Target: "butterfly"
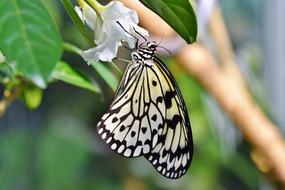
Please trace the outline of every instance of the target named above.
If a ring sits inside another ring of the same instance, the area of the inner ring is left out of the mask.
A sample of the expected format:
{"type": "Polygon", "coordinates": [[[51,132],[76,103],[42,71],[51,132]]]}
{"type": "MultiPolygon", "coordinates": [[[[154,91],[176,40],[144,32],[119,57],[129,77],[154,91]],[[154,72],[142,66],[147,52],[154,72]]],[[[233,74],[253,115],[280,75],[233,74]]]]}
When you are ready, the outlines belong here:
{"type": "Polygon", "coordinates": [[[132,59],[126,68],[122,78],[118,86],[109,110],[101,118],[97,125],[97,132],[110,148],[120,154],[126,157],[133,157],[144,156],[154,167],[159,173],[168,178],[174,179],[179,178],[185,174],[191,163],[193,156],[193,142],[190,122],[186,106],[177,84],[173,76],[166,66],[159,58],[155,56],[156,49],[159,45],[154,41],[148,41],[142,34],[145,41],[139,44],[137,39],[136,47],[131,54],[132,59]]]}

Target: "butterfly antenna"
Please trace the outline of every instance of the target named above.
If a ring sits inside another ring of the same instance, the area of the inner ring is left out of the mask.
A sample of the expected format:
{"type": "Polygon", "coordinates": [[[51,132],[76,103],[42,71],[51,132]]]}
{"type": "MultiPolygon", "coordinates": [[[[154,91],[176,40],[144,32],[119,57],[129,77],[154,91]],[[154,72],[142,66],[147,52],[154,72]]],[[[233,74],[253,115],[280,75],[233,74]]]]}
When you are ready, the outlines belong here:
{"type": "Polygon", "coordinates": [[[166,48],[162,46],[158,46],[160,45],[156,46],[159,47],[163,49],[169,53],[169,55],[172,55],[171,51],[166,48]]]}
{"type": "Polygon", "coordinates": [[[162,46],[159,45],[161,44],[164,37],[164,33],[162,33],[159,43],[158,42],[157,47],[159,47],[163,49],[169,53],[169,55],[172,55],[171,51],[166,48],[162,46]]]}
{"type": "Polygon", "coordinates": [[[137,40],[138,40],[138,38],[126,30],[119,21],[115,21],[118,23],[116,24],[120,24],[119,25],[126,33],[130,35],[137,40]]]}
{"type": "Polygon", "coordinates": [[[162,33],[160,40],[157,46],[161,46],[160,45],[164,37],[164,33],[162,33]]]}
{"type": "Polygon", "coordinates": [[[119,26],[128,34],[131,36],[136,39],[135,47],[139,46],[138,45],[138,43],[139,39],[135,36],[126,30],[119,21],[116,21],[119,26]]]}
{"type": "Polygon", "coordinates": [[[145,37],[134,28],[136,27],[133,27],[133,30],[140,36],[145,40],[146,43],[147,39],[146,37],[145,37]]]}

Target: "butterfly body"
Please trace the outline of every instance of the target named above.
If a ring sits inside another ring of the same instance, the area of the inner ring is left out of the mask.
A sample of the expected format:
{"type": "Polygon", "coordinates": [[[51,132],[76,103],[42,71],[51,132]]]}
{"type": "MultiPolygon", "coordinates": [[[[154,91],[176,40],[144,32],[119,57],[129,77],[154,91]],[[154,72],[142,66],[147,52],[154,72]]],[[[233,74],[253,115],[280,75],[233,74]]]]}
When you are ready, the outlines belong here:
{"type": "Polygon", "coordinates": [[[191,128],[187,110],[183,98],[176,82],[164,63],[155,56],[157,44],[154,42],[146,42],[137,46],[136,50],[131,53],[132,60],[128,65],[115,94],[114,99],[109,110],[101,119],[97,125],[98,132],[102,139],[116,152],[126,157],[133,157],[144,156],[155,168],[159,173],[166,177],[174,179],[180,177],[185,174],[190,165],[193,155],[193,144],[191,128]]]}

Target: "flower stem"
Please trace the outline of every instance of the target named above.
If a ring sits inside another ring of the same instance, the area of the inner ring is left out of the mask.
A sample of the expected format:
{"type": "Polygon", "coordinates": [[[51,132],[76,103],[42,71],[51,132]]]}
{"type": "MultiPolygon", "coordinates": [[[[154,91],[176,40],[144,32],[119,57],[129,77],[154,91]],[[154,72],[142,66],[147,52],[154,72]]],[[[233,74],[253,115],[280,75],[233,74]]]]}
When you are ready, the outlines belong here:
{"type": "Polygon", "coordinates": [[[63,45],[63,49],[67,51],[75,53],[79,55],[83,54],[82,53],[82,50],[76,46],[68,42],[64,42],[63,45]]]}
{"type": "Polygon", "coordinates": [[[84,0],[89,6],[93,8],[93,9],[96,13],[97,15],[101,15],[101,13],[104,8],[104,6],[99,3],[95,0],[84,0]]]}

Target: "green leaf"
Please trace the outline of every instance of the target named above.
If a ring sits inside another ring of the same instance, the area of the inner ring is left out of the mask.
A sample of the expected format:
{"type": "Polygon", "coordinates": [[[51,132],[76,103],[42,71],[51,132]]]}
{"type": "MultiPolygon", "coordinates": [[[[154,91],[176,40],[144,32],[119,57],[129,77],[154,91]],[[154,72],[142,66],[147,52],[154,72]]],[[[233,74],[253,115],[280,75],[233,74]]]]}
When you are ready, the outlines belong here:
{"type": "Polygon", "coordinates": [[[10,65],[5,62],[1,63],[0,64],[0,71],[1,75],[6,76],[8,76],[10,78],[14,78],[14,76],[15,76],[17,72],[15,66],[12,65],[14,64],[10,64],[10,65]]]}
{"type": "Polygon", "coordinates": [[[91,47],[94,47],[95,45],[89,32],[88,31],[88,30],[84,23],[83,23],[78,15],[74,9],[74,7],[71,3],[70,0],[61,0],[61,1],[70,17],[72,21],[76,26],[85,39],[91,47]]]}
{"type": "Polygon", "coordinates": [[[104,64],[105,63],[96,62],[92,62],[92,65],[93,67],[105,81],[111,88],[114,92],[116,89],[118,84],[118,80],[117,79],[114,75],[104,64]]]}
{"type": "Polygon", "coordinates": [[[28,85],[25,89],[23,93],[23,96],[26,106],[31,109],[36,109],[40,104],[42,100],[42,90],[36,86],[34,85],[28,85]]]}
{"type": "Polygon", "coordinates": [[[15,63],[18,71],[23,75],[34,82],[38,86],[42,88],[46,87],[48,79],[50,75],[61,55],[61,42],[60,35],[52,19],[40,0],[26,1],[28,0],[0,0],[0,10],[1,14],[0,19],[0,48],[6,58],[7,63],[11,64],[15,63]]]}
{"type": "Polygon", "coordinates": [[[196,16],[192,7],[189,1],[190,0],[180,0],[176,1],[170,0],[141,0],[142,3],[149,8],[159,15],[164,20],[188,43],[192,43],[196,41],[197,33],[197,23],[196,16]]]}
{"type": "Polygon", "coordinates": [[[64,62],[59,62],[56,67],[52,75],[53,79],[61,80],[62,81],[75,86],[89,90],[96,93],[101,93],[101,89],[100,88],[96,83],[92,82],[86,77],[84,75],[73,68],[68,64],[64,62]]]}

